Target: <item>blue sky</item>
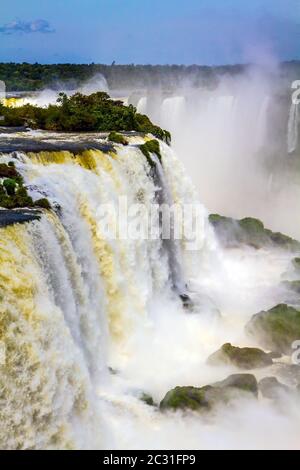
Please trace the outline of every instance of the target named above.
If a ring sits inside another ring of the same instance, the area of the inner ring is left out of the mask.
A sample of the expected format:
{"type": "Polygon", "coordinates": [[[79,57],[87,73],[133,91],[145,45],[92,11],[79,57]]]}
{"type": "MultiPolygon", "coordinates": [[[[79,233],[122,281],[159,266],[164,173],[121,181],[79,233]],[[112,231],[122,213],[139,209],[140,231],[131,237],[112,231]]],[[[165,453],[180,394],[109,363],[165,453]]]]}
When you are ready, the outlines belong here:
{"type": "Polygon", "coordinates": [[[91,62],[104,63],[138,63],[221,64],[263,60],[267,57],[273,57],[281,60],[300,59],[300,0],[97,0],[10,0],[1,5],[0,26],[0,61],[22,61],[48,63],[63,62],[87,63],[91,62]]]}

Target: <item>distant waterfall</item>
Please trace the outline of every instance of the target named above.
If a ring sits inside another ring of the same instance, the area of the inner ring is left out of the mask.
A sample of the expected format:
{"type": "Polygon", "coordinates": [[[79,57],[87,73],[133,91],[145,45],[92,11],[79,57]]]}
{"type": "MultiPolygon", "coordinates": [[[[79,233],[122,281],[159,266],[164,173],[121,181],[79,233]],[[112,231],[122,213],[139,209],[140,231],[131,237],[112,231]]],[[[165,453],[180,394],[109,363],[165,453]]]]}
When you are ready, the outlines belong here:
{"type": "Polygon", "coordinates": [[[137,108],[137,112],[141,114],[146,114],[147,112],[147,107],[148,99],[147,97],[143,97],[138,101],[137,108]]]}
{"type": "Polygon", "coordinates": [[[296,104],[292,103],[290,110],[288,124],[288,130],[287,139],[288,153],[293,153],[298,147],[299,124],[299,108],[298,104],[296,104]]]}
{"type": "Polygon", "coordinates": [[[267,136],[269,117],[269,110],[271,99],[268,95],[263,100],[260,108],[257,121],[257,125],[255,133],[256,137],[256,149],[259,150],[264,147],[267,143],[267,136]]]}
{"type": "Polygon", "coordinates": [[[185,97],[181,96],[177,96],[164,99],[162,103],[160,112],[161,114],[160,118],[161,122],[164,127],[168,127],[171,131],[179,128],[180,124],[185,117],[186,109],[186,101],[185,97]]]}

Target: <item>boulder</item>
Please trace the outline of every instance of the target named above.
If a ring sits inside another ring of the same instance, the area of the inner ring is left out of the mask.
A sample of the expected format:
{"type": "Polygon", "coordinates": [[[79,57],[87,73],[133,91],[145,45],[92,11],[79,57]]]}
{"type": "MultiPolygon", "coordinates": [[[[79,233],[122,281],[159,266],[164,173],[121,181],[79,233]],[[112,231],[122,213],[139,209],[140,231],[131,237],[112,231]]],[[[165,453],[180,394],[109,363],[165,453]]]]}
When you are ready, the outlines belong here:
{"type": "Polygon", "coordinates": [[[296,340],[300,340],[300,312],[294,308],[285,304],[280,304],[267,311],[263,311],[253,316],[246,326],[246,332],[253,337],[266,349],[285,354],[291,354],[292,350],[292,343],[296,340]]]}
{"type": "Polygon", "coordinates": [[[207,385],[203,387],[196,387],[190,386],[176,387],[168,392],[160,403],[160,410],[169,410],[187,409],[195,411],[211,411],[216,405],[227,404],[242,395],[246,396],[257,397],[258,393],[258,388],[256,378],[250,374],[237,374],[229,376],[226,380],[211,385],[207,385]]]}
{"type": "Polygon", "coordinates": [[[258,385],[259,390],[265,398],[272,399],[278,399],[284,393],[290,392],[292,390],[287,386],[278,381],[279,380],[275,377],[266,377],[261,380],[260,381],[258,385]]]}
{"type": "Polygon", "coordinates": [[[232,365],[238,368],[243,369],[250,370],[248,369],[263,368],[272,365],[273,363],[271,356],[260,349],[247,347],[241,348],[233,346],[229,343],[226,343],[217,351],[211,355],[208,359],[208,364],[213,365],[232,365]]]}
{"type": "Polygon", "coordinates": [[[156,406],[152,396],[150,394],[143,392],[139,397],[141,401],[142,401],[149,406],[156,406]]]}
{"type": "Polygon", "coordinates": [[[212,214],[208,217],[210,222],[214,228],[217,236],[222,244],[226,247],[234,247],[241,244],[245,244],[253,247],[257,249],[271,246],[294,251],[300,251],[300,242],[278,232],[273,232],[270,230],[265,228],[262,222],[258,219],[249,217],[239,220],[227,217],[221,216],[217,214],[212,214]]]}
{"type": "Polygon", "coordinates": [[[293,265],[295,269],[300,271],[300,257],[297,257],[293,259],[292,262],[293,265]]]}

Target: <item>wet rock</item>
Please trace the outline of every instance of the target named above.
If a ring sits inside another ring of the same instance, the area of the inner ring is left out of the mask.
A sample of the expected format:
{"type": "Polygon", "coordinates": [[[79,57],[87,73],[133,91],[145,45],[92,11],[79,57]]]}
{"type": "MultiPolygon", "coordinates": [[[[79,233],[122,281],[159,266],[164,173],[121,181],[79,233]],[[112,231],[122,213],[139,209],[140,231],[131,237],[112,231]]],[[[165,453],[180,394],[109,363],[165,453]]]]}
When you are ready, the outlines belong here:
{"type": "Polygon", "coordinates": [[[300,280],[295,280],[293,281],[283,281],[281,284],[287,289],[297,294],[300,294],[300,280]]]}
{"type": "Polygon", "coordinates": [[[293,259],[292,262],[293,265],[295,269],[300,271],[300,257],[297,257],[293,259]]]}
{"type": "Polygon", "coordinates": [[[29,222],[36,220],[39,220],[41,216],[41,212],[36,210],[22,209],[18,209],[20,210],[0,210],[0,227],[4,227],[18,223],[22,223],[29,222]]]}
{"type": "Polygon", "coordinates": [[[214,388],[215,387],[221,388],[222,390],[231,389],[235,389],[239,391],[244,392],[250,393],[257,397],[258,393],[258,386],[257,381],[254,375],[250,374],[233,374],[226,379],[220,382],[213,384],[214,388]]]}
{"type": "Polygon", "coordinates": [[[113,145],[108,142],[106,143],[95,140],[90,140],[72,141],[64,140],[50,141],[50,139],[46,140],[36,140],[28,138],[19,138],[17,137],[9,139],[0,136],[0,152],[4,153],[21,152],[34,153],[44,151],[67,151],[78,154],[83,152],[86,150],[92,150],[94,149],[106,152],[114,151],[113,145]]]}
{"type": "Polygon", "coordinates": [[[185,294],[180,294],[179,296],[182,302],[184,308],[189,309],[187,310],[192,310],[194,306],[194,304],[192,300],[189,295],[185,294]]]}
{"type": "Polygon", "coordinates": [[[142,401],[149,406],[156,406],[155,402],[154,402],[153,398],[150,394],[143,392],[140,397],[141,402],[142,401]]]}
{"type": "Polygon", "coordinates": [[[287,386],[278,381],[279,380],[275,377],[264,377],[258,384],[258,386],[259,390],[265,398],[274,399],[278,399],[283,393],[287,393],[291,391],[291,389],[287,386]]]}
{"type": "Polygon", "coordinates": [[[289,237],[281,233],[275,233],[268,229],[266,229],[261,221],[257,219],[249,217],[239,220],[218,215],[219,214],[212,214],[208,217],[211,224],[212,224],[219,239],[225,247],[234,247],[244,243],[257,249],[265,247],[272,246],[294,251],[300,251],[300,242],[289,237]]]}
{"type": "Polygon", "coordinates": [[[210,356],[207,361],[209,365],[232,365],[238,368],[243,369],[250,370],[248,369],[263,368],[274,364],[270,355],[259,349],[255,348],[248,348],[250,347],[241,348],[233,346],[229,343],[226,343],[217,351],[210,356]]]}
{"type": "Polygon", "coordinates": [[[202,387],[185,386],[181,387],[176,387],[168,392],[160,404],[160,410],[169,410],[187,409],[195,411],[210,411],[217,405],[230,403],[232,400],[236,399],[242,395],[257,397],[258,393],[258,388],[256,378],[250,374],[236,374],[228,377],[226,380],[202,387]]]}
{"type": "Polygon", "coordinates": [[[294,308],[285,304],[280,304],[267,311],[263,311],[253,316],[252,318],[246,326],[246,332],[257,340],[262,347],[276,352],[288,354],[292,353],[292,345],[294,341],[300,339],[300,312],[294,308]]]}
{"type": "Polygon", "coordinates": [[[127,146],[128,144],[128,143],[125,137],[121,134],[114,131],[112,131],[108,136],[108,141],[115,143],[120,144],[127,146]]]}

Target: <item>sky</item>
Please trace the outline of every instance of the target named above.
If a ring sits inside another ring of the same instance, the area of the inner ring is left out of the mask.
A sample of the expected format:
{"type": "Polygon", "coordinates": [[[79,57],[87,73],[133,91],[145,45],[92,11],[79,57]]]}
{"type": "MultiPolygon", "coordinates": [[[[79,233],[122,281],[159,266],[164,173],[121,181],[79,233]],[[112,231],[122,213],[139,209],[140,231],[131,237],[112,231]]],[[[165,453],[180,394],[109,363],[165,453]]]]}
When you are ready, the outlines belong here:
{"type": "Polygon", "coordinates": [[[279,60],[300,59],[300,0],[96,0],[10,0],[1,5],[0,24],[0,62],[81,63],[104,63],[109,64],[114,61],[119,64],[131,63],[146,64],[200,64],[213,65],[261,61],[269,57],[279,60]]]}

